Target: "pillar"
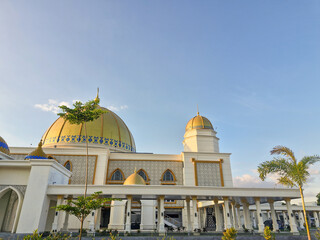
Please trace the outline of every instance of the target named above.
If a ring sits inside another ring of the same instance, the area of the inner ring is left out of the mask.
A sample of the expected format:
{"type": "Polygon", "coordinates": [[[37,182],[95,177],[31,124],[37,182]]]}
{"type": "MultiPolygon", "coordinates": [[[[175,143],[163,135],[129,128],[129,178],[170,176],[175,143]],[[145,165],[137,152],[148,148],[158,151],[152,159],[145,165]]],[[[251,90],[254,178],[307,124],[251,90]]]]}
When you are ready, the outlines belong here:
{"type": "MultiPolygon", "coordinates": [[[[61,229],[58,229],[58,223],[59,225],[58,221],[60,216],[62,212],[61,211],[57,211],[56,209],[54,219],[52,226],[52,230],[50,231],[55,232],[57,232],[61,229]]],[[[64,196],[60,195],[56,198],[58,198],[57,201],[57,206],[60,205],[64,204],[63,203],[63,197],[64,196]]]]}
{"type": "Polygon", "coordinates": [[[214,200],[215,213],[216,223],[216,231],[220,231],[219,232],[223,230],[222,228],[222,224],[221,219],[219,205],[218,200],[216,197],[214,200]]]}
{"type": "Polygon", "coordinates": [[[295,234],[296,233],[298,233],[297,227],[295,221],[295,217],[292,211],[292,207],[290,201],[292,200],[288,198],[286,199],[285,199],[287,207],[288,214],[289,216],[289,220],[290,224],[291,232],[295,234]]]}
{"type": "Polygon", "coordinates": [[[305,225],[305,219],[302,211],[299,211],[299,224],[301,229],[305,229],[304,223],[305,225]]]}
{"type": "Polygon", "coordinates": [[[273,225],[273,231],[275,232],[279,230],[279,227],[277,222],[277,218],[274,206],[274,201],[273,199],[269,199],[268,201],[269,203],[271,215],[271,217],[273,225]]]}
{"type": "Polygon", "coordinates": [[[237,221],[235,207],[235,201],[233,201],[235,200],[231,201],[231,205],[232,219],[232,225],[236,230],[237,228],[237,223],[236,223],[237,221]]]}
{"type": "Polygon", "coordinates": [[[236,213],[237,219],[236,223],[237,221],[236,230],[240,230],[242,229],[241,222],[240,210],[240,206],[238,203],[236,206],[236,213]]]}
{"type": "Polygon", "coordinates": [[[313,212],[313,213],[315,221],[315,224],[316,228],[319,228],[319,220],[318,215],[316,211],[313,212]]]}
{"type": "Polygon", "coordinates": [[[194,195],[192,198],[193,212],[193,231],[195,231],[195,229],[199,229],[199,219],[198,214],[197,203],[197,199],[194,195]]]}
{"type": "Polygon", "coordinates": [[[132,196],[128,195],[127,198],[127,203],[126,214],[126,218],[125,231],[129,233],[131,232],[131,210],[132,200],[132,196]]]}
{"type": "Polygon", "coordinates": [[[228,197],[224,197],[223,200],[224,198],[224,211],[225,225],[225,229],[231,228],[232,227],[231,223],[230,210],[229,205],[229,201],[228,197]]]}
{"type": "Polygon", "coordinates": [[[283,214],[284,224],[287,225],[289,224],[287,215],[286,211],[282,211],[283,214]]]}
{"type": "Polygon", "coordinates": [[[262,215],[260,202],[260,198],[255,198],[255,201],[257,213],[258,227],[258,232],[261,233],[264,231],[264,225],[262,215]]]}
{"type": "Polygon", "coordinates": [[[152,230],[156,228],[155,223],[155,211],[156,201],[152,200],[141,200],[141,220],[140,229],[143,230],[152,230]]]}
{"type": "Polygon", "coordinates": [[[159,200],[158,216],[158,230],[160,234],[164,234],[165,233],[164,220],[164,210],[165,212],[164,205],[164,196],[160,196],[158,202],[159,200]]]}
{"type": "Polygon", "coordinates": [[[246,200],[242,200],[243,208],[244,222],[246,230],[247,229],[252,230],[252,225],[250,219],[249,205],[247,201],[246,200]]]}
{"type": "Polygon", "coordinates": [[[187,232],[191,232],[191,223],[190,208],[190,198],[186,198],[187,215],[187,232]]]}
{"type": "Polygon", "coordinates": [[[96,210],[93,210],[89,216],[90,217],[89,228],[91,233],[94,233],[95,231],[95,216],[96,210]]]}
{"type": "MultiPolygon", "coordinates": [[[[125,207],[127,200],[122,200],[124,201],[111,201],[110,210],[110,221],[108,227],[108,229],[120,230],[124,230],[125,228],[124,223],[126,214],[125,207]]],[[[114,198],[116,198],[116,196],[111,196],[114,198]]]]}

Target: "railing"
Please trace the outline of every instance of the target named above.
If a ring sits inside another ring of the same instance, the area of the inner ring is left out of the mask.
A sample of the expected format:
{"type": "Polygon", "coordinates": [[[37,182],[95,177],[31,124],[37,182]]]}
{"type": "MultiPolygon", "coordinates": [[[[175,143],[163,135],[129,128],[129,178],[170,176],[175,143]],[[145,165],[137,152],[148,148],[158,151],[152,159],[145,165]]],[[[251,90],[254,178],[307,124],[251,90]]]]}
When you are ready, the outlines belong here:
{"type": "Polygon", "coordinates": [[[179,228],[177,227],[181,226],[181,222],[176,220],[176,219],[169,217],[171,216],[165,215],[164,218],[167,222],[171,223],[173,226],[174,227],[179,228]]]}

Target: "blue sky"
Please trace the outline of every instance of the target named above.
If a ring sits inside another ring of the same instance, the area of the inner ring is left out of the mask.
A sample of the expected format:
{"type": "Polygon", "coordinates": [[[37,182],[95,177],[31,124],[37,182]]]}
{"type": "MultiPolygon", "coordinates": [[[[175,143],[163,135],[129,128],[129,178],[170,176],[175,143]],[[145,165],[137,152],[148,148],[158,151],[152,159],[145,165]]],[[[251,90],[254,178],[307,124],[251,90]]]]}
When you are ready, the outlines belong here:
{"type": "MultiPolygon", "coordinates": [[[[100,87],[101,105],[111,107],[127,124],[134,136],[138,152],[181,153],[185,125],[196,113],[196,106],[199,105],[200,113],[210,119],[218,133],[221,152],[232,152],[233,175],[245,184],[256,180],[254,170],[260,162],[270,159],[269,152],[273,146],[281,144],[292,148],[298,157],[320,153],[319,143],[320,35],[320,2],[315,0],[305,1],[256,1],[204,1],[168,1],[71,1],[8,1],[2,0],[0,6],[0,133],[10,146],[28,146],[37,144],[42,135],[56,118],[55,114],[37,107],[76,100],[86,101],[95,97],[96,87],[100,87]]],[[[320,191],[316,186],[320,180],[318,163],[313,169],[312,181],[309,185],[310,195],[320,191]]]]}

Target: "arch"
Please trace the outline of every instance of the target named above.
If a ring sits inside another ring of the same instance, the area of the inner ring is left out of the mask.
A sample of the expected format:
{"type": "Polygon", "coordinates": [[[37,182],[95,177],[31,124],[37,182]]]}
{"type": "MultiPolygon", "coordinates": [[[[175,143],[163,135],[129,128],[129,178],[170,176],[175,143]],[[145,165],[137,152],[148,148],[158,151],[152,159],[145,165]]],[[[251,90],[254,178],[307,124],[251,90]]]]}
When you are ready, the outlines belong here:
{"type": "Polygon", "coordinates": [[[144,169],[141,169],[136,172],[145,180],[146,184],[149,184],[150,180],[150,179],[147,173],[144,169]]]}
{"type": "Polygon", "coordinates": [[[16,231],[19,219],[22,206],[23,200],[23,196],[21,192],[17,189],[15,187],[9,186],[1,190],[0,191],[0,200],[9,190],[13,191],[17,194],[18,198],[18,204],[17,209],[15,214],[15,218],[13,224],[12,230],[11,233],[15,233],[16,231]]]}
{"type": "Polygon", "coordinates": [[[69,160],[68,160],[64,163],[64,167],[71,172],[72,172],[72,162],[69,160]]]}
{"type": "Polygon", "coordinates": [[[125,180],[125,176],[123,172],[120,168],[118,168],[114,170],[110,175],[108,181],[107,179],[107,183],[116,184],[120,184],[124,182],[125,180]]]}
{"type": "Polygon", "coordinates": [[[162,175],[160,180],[161,182],[161,184],[174,185],[176,181],[176,179],[175,175],[172,170],[168,169],[164,171],[162,175]]]}

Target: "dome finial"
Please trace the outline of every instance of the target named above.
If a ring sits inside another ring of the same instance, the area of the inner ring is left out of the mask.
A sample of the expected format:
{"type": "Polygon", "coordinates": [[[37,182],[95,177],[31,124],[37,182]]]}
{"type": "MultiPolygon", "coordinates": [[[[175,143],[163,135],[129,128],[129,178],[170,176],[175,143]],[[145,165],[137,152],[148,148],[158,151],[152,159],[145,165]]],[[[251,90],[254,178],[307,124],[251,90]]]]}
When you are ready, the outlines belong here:
{"type": "Polygon", "coordinates": [[[199,108],[197,103],[197,116],[199,116],[199,108]]]}
{"type": "Polygon", "coordinates": [[[136,170],[136,166],[134,172],[134,173],[138,172],[136,170]]]}
{"type": "Polygon", "coordinates": [[[46,154],[44,152],[42,148],[42,140],[40,140],[40,141],[37,148],[29,154],[24,158],[25,160],[34,159],[46,159],[48,158],[46,154]]]}
{"type": "Polygon", "coordinates": [[[97,89],[97,95],[95,99],[94,100],[94,101],[99,102],[100,102],[99,93],[99,86],[97,89]]]}

